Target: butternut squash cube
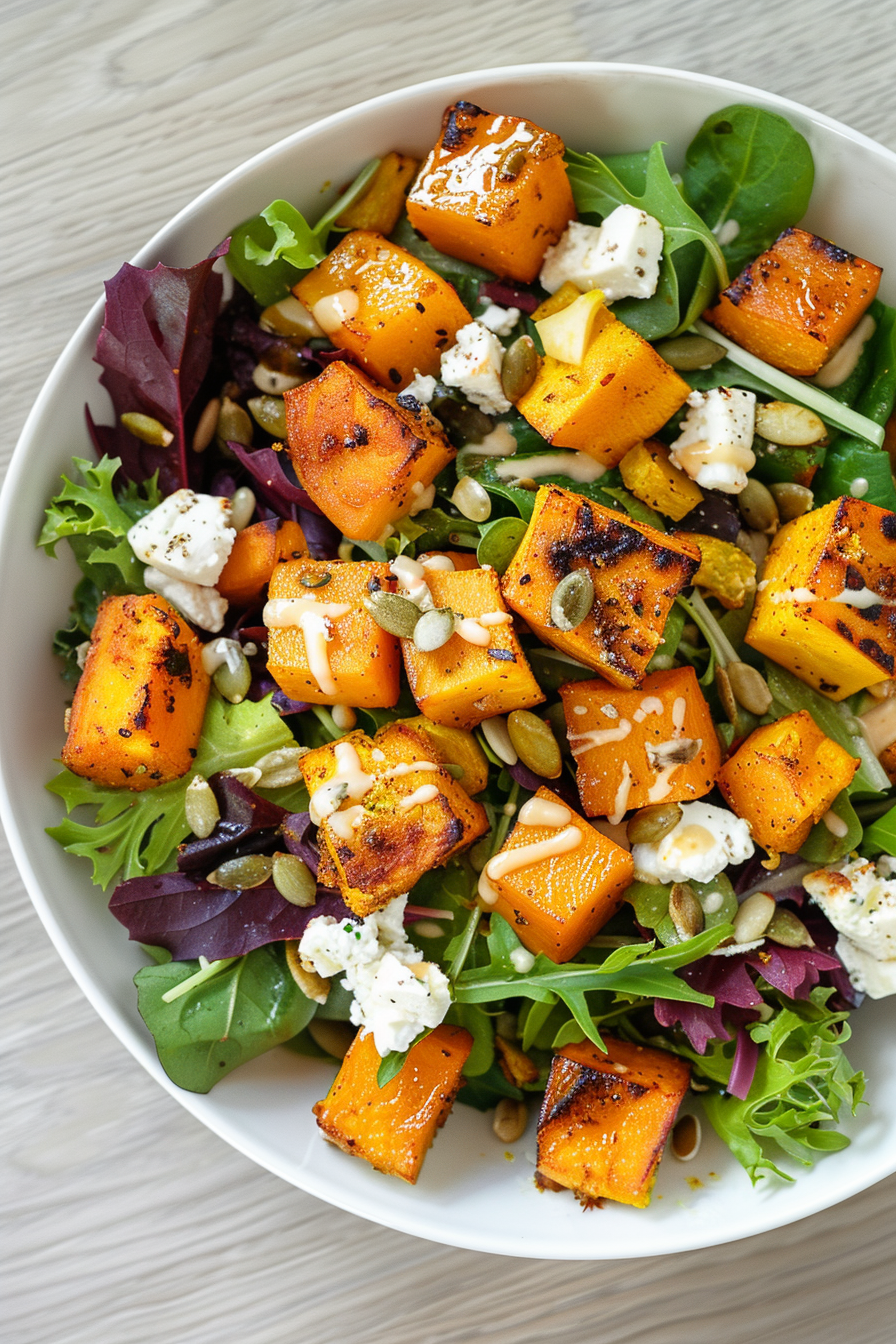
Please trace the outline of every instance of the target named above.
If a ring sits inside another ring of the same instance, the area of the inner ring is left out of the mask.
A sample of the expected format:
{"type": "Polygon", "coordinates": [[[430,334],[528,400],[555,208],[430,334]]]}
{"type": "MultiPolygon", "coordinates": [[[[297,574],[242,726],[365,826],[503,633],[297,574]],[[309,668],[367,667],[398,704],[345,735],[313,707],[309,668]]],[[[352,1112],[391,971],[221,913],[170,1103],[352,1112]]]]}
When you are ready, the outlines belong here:
{"type": "Polygon", "coordinates": [[[274,518],[250,525],[238,533],[223,570],[215,586],[220,594],[233,606],[246,607],[255,602],[263,592],[279,562],[309,555],[308,547],[300,525],[294,521],[274,518]]]}
{"type": "Polygon", "coordinates": [[[770,853],[796,853],[806,840],[812,827],[828,810],[836,797],[850,782],[860,762],[820,731],[808,711],[800,711],[756,729],[724,764],[718,776],[718,785],[732,810],[749,823],[754,840],[770,853]]]}
{"type": "Polygon", "coordinates": [[[371,562],[328,562],[298,559],[279,564],[271,577],[263,619],[268,627],[268,671],[287,696],[301,702],[330,705],[337,704],[364,707],[390,707],[396,703],[400,692],[400,659],[398,641],[377,625],[362,603],[371,592],[394,586],[388,564],[371,562]]]}
{"type": "Polygon", "coordinates": [[[318,803],[331,792],[326,785],[345,785],[347,790],[336,811],[322,817],[317,838],[322,852],[329,858],[324,875],[339,889],[347,905],[361,918],[382,907],[395,896],[408,891],[428,870],[443,865],[488,829],[487,813],[441,765],[429,739],[401,722],[385,725],[372,740],[359,731],[309,752],[301,761],[302,774],[312,799],[312,815],[323,813],[318,803]]]}
{"type": "Polygon", "coordinates": [[[697,547],[701,556],[701,563],[692,581],[695,586],[703,589],[718,599],[726,609],[739,609],[743,606],[748,596],[756,591],[756,564],[739,546],[707,534],[676,531],[675,537],[697,547]]]}
{"type": "Polygon", "coordinates": [[[356,540],[377,540],[389,524],[408,513],[421,493],[456,455],[437,419],[413,397],[405,398],[381,389],[367,375],[349,363],[334,361],[316,378],[285,393],[289,454],[298,476],[309,495],[345,535],[356,540]]]}
{"type": "Polygon", "coordinates": [[[472,1049],[473,1038],[465,1029],[442,1024],[412,1047],[400,1072],[381,1089],[377,1084],[377,1073],[381,1062],[372,1033],[358,1032],[326,1097],[313,1108],[319,1126],[327,1139],[352,1156],[363,1158],[377,1170],[415,1184],[427,1152],[439,1128],[444,1124],[462,1082],[462,1069],[472,1049]]]}
{"type": "Polygon", "coordinates": [[[386,235],[394,230],[404,207],[406,194],[419,166],[419,161],[409,156],[393,151],[383,157],[364,194],[344,211],[336,220],[336,227],[340,229],[363,229],[386,235]]]}
{"type": "Polygon", "coordinates": [[[690,1065],[677,1055],[604,1036],[606,1052],[587,1041],[565,1046],[554,1056],[538,1126],[538,1173],[573,1191],[585,1207],[605,1198],[640,1208],[647,1207],[665,1143],[690,1082],[690,1065]]]}
{"type": "Polygon", "coordinates": [[[484,789],[488,781],[488,760],[474,735],[469,731],[436,723],[422,715],[415,718],[399,721],[424,737],[431,744],[440,764],[458,766],[463,770],[463,774],[458,781],[468,795],[474,797],[484,789]]]}
{"type": "Polygon", "coordinates": [[[779,530],[768,554],[745,642],[836,702],[892,676],[896,665],[896,514],[856,498],[842,497],[791,521],[779,530]]]}
{"type": "Polygon", "coordinates": [[[329,256],[299,281],[292,292],[312,311],[335,345],[349,350],[379,384],[397,391],[412,381],[416,371],[430,376],[439,372],[442,352],[453,345],[456,331],[472,320],[453,287],[408,251],[365,229],[348,232],[329,256]],[[319,300],[336,295],[340,301],[316,310],[319,300]]]}
{"type": "Polygon", "coordinates": [[[674,599],[691,581],[700,561],[697,548],[554,485],[540,487],[529,527],[501,582],[505,599],[539,637],[622,687],[638,685],[645,675],[648,662],[661,642],[663,629],[674,599]],[[587,571],[594,583],[595,601],[590,614],[572,631],[561,631],[550,619],[551,598],[558,583],[575,568],[587,571]]]}
{"type": "Polygon", "coordinates": [[[768,250],[750,263],[719,297],[718,305],[704,314],[707,321],[748,351],[784,372],[797,376],[815,375],[851,332],[876,295],[882,269],[805,230],[791,227],[785,230],[768,250]]]}
{"type": "Polygon", "coordinates": [[[624,891],[632,882],[634,869],[631,854],[601,834],[570,809],[550,790],[543,785],[524,808],[498,854],[487,863],[479,890],[485,900],[511,924],[523,944],[533,953],[543,953],[557,964],[569,961],[621,907],[624,891]],[[529,813],[535,799],[550,806],[529,813]],[[543,824],[540,819],[543,810],[546,818],[543,824]]]}
{"type": "Polygon", "coordinates": [[[629,450],[618,465],[625,487],[636,497],[666,516],[678,521],[703,501],[703,492],[687,474],[671,463],[668,448],[657,440],[639,443],[629,450]]]}
{"type": "Polygon", "coordinates": [[[100,785],[143,791],[183,776],[193,765],[210,688],[210,679],[202,665],[202,644],[166,599],[151,593],[145,596],[109,596],[99,608],[84,669],[75,691],[62,762],[71,771],[100,785]]]}
{"type": "Polygon", "coordinates": [[[644,338],[603,309],[598,312],[595,334],[580,366],[568,364],[546,355],[530,388],[516,403],[521,414],[554,447],[581,449],[607,467],[615,466],[636,444],[656,433],[683,404],[692,389],[644,338]]]}
{"type": "Polygon", "coordinates": [[[459,622],[460,633],[455,633],[439,650],[421,653],[410,639],[401,640],[405,667],[412,694],[423,715],[439,724],[469,729],[489,717],[542,703],[545,697],[528,664],[502,598],[500,581],[494,570],[478,568],[466,571],[429,571],[426,578],[436,608],[449,608],[468,623],[459,622]],[[481,642],[473,643],[461,634],[472,633],[481,642]],[[488,618],[486,625],[471,622],[484,616],[488,618]]]}
{"type": "Polygon", "coordinates": [[[560,688],[583,807],[587,816],[607,816],[617,825],[627,810],[660,803],[695,800],[712,791],[721,763],[720,749],[709,706],[703,696],[694,670],[690,666],[649,674],[638,689],[620,689],[601,678],[568,684],[560,688]]]}
{"type": "Polygon", "coordinates": [[[445,109],[439,140],[429,154],[407,199],[409,222],[440,251],[484,267],[501,276],[528,283],[537,277],[546,249],[557,242],[576,212],[564,161],[564,141],[523,118],[486,112],[472,103],[461,101],[445,109]]]}

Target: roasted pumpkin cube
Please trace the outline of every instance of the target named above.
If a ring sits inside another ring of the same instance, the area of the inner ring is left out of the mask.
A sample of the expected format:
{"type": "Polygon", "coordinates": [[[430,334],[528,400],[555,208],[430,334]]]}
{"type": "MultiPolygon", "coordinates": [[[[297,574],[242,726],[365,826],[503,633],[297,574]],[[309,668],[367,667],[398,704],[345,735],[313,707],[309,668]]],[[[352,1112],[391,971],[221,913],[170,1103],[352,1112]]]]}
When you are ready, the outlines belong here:
{"type": "Polygon", "coordinates": [[[363,195],[338,216],[335,227],[346,230],[361,229],[387,235],[394,230],[404,207],[406,194],[419,166],[419,161],[409,156],[393,151],[383,157],[363,195]]]}
{"type": "Polygon", "coordinates": [[[238,532],[229,556],[215,586],[220,594],[232,605],[245,607],[256,601],[263,592],[279,562],[309,555],[303,531],[298,523],[290,520],[269,519],[249,526],[238,532]]]}
{"type": "Polygon", "coordinates": [[[403,723],[389,723],[372,740],[360,731],[307,753],[300,765],[310,795],[312,816],[321,817],[318,839],[322,852],[330,856],[325,875],[336,883],[350,909],[362,917],[380,908],[395,896],[409,891],[422,876],[471,844],[489,828],[485,808],[473,801],[435,757],[430,740],[403,723]],[[335,811],[326,812],[335,791],[342,796],[335,811]]]}
{"type": "Polygon", "coordinates": [[[740,346],[782,371],[797,376],[815,375],[851,332],[877,294],[882,269],[805,230],[791,227],[785,230],[768,250],[750,263],[719,297],[718,304],[705,314],[706,319],[740,346]]]}
{"type": "Polygon", "coordinates": [[[860,763],[837,743],[826,737],[807,711],[802,710],[756,729],[723,765],[717,783],[732,810],[749,823],[753,839],[770,853],[796,853],[807,839],[812,826],[822,818],[840,792],[850,783],[860,763]]]}
{"type": "Polygon", "coordinates": [[[445,109],[439,140],[429,154],[408,197],[407,208],[410,223],[439,250],[518,281],[530,282],[538,275],[546,249],[557,242],[576,212],[564,161],[564,141],[523,118],[486,112],[472,103],[461,101],[445,109]]]}
{"type": "Polygon", "coordinates": [[[357,540],[376,540],[391,523],[409,512],[418,498],[456,454],[438,420],[415,397],[405,398],[378,387],[367,375],[348,363],[334,360],[318,377],[285,393],[289,455],[304,489],[344,535],[357,540]]]}
{"type": "Polygon", "coordinates": [[[779,530],[768,554],[746,638],[748,644],[794,673],[797,677],[836,701],[892,677],[896,663],[896,514],[859,499],[843,497],[791,521],[779,530]]]}
{"type": "Polygon", "coordinates": [[[607,816],[617,825],[627,810],[666,802],[691,801],[708,794],[714,786],[722,758],[711,714],[691,666],[648,674],[638,689],[620,689],[601,678],[566,684],[560,688],[583,807],[587,816],[607,816]]]}
{"type": "Polygon", "coordinates": [[[637,444],[626,453],[618,465],[625,487],[636,497],[677,522],[703,501],[703,493],[693,480],[670,461],[668,448],[657,440],[652,440],[637,444]]]}
{"type": "Polygon", "coordinates": [[[415,1184],[427,1152],[439,1128],[444,1124],[462,1082],[462,1069],[472,1049],[473,1038],[465,1029],[442,1024],[412,1047],[401,1070],[381,1089],[376,1082],[381,1061],[371,1033],[358,1032],[325,1099],[313,1106],[318,1125],[327,1139],[350,1155],[363,1158],[377,1170],[415,1184]]]}
{"type": "Polygon", "coordinates": [[[657,646],[674,599],[690,582],[700,562],[698,549],[557,486],[540,487],[527,531],[501,583],[506,603],[526,621],[537,636],[621,686],[638,685],[657,646]],[[562,631],[550,620],[551,599],[559,581],[576,568],[586,570],[594,583],[595,601],[590,614],[572,631],[562,631]]]}
{"type": "Polygon", "coordinates": [[[396,703],[400,692],[400,658],[398,642],[375,622],[362,603],[372,591],[393,586],[388,564],[371,562],[326,562],[298,559],[279,564],[272,575],[263,620],[268,629],[268,671],[287,696],[299,702],[329,705],[338,704],[363,707],[390,707],[396,703]]]}
{"type": "Polygon", "coordinates": [[[528,664],[502,598],[500,582],[494,570],[479,568],[467,571],[429,571],[426,577],[435,608],[451,608],[459,618],[456,632],[440,649],[421,653],[410,639],[401,640],[405,667],[412,694],[421,712],[436,723],[470,729],[486,718],[539,704],[545,697],[528,664]]]}
{"type": "Polygon", "coordinates": [[[458,781],[466,793],[472,797],[481,792],[488,782],[488,760],[474,735],[468,730],[436,723],[423,715],[415,718],[400,721],[430,742],[439,762],[447,766],[453,765],[464,771],[458,781]]]}
{"type": "Polygon", "coordinates": [[[605,1052],[588,1041],[565,1046],[554,1056],[538,1125],[537,1158],[539,1174],[573,1191],[585,1206],[607,1198],[639,1208],[647,1207],[663,1149],[690,1082],[690,1065],[675,1054],[604,1036],[605,1052]]]}
{"type": "Polygon", "coordinates": [[[368,230],[357,230],[347,234],[328,257],[299,281],[293,292],[312,313],[335,345],[349,350],[381,385],[397,391],[412,381],[416,371],[428,375],[439,373],[442,352],[453,345],[456,331],[472,320],[452,286],[406,250],[368,230]]]}
{"type": "Polygon", "coordinates": [[[602,308],[597,315],[596,330],[581,365],[572,365],[546,355],[530,388],[517,402],[517,410],[554,447],[581,449],[607,467],[615,466],[634,446],[658,431],[683,404],[692,390],[676,371],[637,333],[602,308]]]}
{"type": "Polygon", "coordinates": [[[741,548],[734,544],[706,534],[676,531],[675,536],[679,539],[695,546],[701,554],[701,563],[692,580],[694,585],[707,591],[728,609],[739,609],[743,606],[748,596],[756,591],[756,564],[741,548]]]}
{"type": "Polygon", "coordinates": [[[74,773],[102,785],[142,791],[183,776],[193,765],[210,688],[210,679],[202,664],[202,644],[165,598],[152,594],[107,597],[99,607],[83,672],[76,688],[61,762],[74,773]]]}
{"type": "Polygon", "coordinates": [[[543,953],[557,964],[569,961],[620,908],[626,887],[631,883],[634,870],[631,854],[595,830],[544,785],[519,811],[517,822],[498,853],[486,865],[478,888],[482,899],[509,922],[526,948],[535,953],[543,953]]]}

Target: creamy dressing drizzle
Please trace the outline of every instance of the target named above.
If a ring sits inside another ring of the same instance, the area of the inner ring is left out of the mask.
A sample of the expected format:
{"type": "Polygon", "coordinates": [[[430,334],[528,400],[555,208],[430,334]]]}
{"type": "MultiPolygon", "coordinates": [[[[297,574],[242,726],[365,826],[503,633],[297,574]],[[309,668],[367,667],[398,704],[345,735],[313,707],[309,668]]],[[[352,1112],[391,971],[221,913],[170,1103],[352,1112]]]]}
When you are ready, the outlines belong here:
{"type": "Polygon", "coordinates": [[[327,645],[333,636],[331,623],[353,610],[348,603],[323,603],[310,596],[306,598],[281,598],[269,600],[265,606],[262,619],[266,628],[298,628],[303,636],[310,672],[323,694],[335,696],[338,690],[330,665],[327,645]]]}
{"type": "Polygon", "coordinates": [[[566,806],[548,799],[533,797],[526,802],[520,810],[518,820],[519,824],[526,826],[542,826],[558,829],[569,824],[572,818],[572,813],[566,806]]]}
{"type": "Polygon", "coordinates": [[[494,882],[509,874],[572,851],[581,845],[583,837],[581,829],[575,825],[570,825],[546,839],[506,851],[493,857],[485,867],[484,872],[488,879],[494,882]]]}
{"type": "Polygon", "coordinates": [[[771,600],[776,603],[806,603],[831,602],[850,606],[860,609],[868,609],[875,606],[896,606],[896,599],[887,598],[865,586],[860,589],[850,590],[844,589],[839,593],[830,597],[823,596],[806,587],[795,587],[771,594],[771,600]]]}
{"type": "Polygon", "coordinates": [[[534,479],[549,475],[562,475],[581,483],[592,483],[600,479],[606,472],[607,468],[584,452],[572,452],[541,454],[500,463],[495,466],[495,473],[501,480],[508,481],[527,477],[534,479]]]}
{"type": "Polygon", "coordinates": [[[618,825],[622,820],[627,809],[629,797],[633,780],[629,765],[627,761],[623,763],[622,776],[614,801],[613,813],[608,816],[609,825],[618,825]]]}
{"type": "Polygon", "coordinates": [[[439,788],[434,784],[426,784],[420,786],[416,791],[402,799],[399,805],[401,809],[408,810],[417,806],[421,806],[431,802],[439,796],[439,788]]]}
{"type": "Polygon", "coordinates": [[[621,718],[616,727],[604,729],[592,729],[579,733],[568,735],[571,744],[579,742],[583,744],[577,750],[574,744],[571,748],[572,755],[576,757],[591,749],[605,745],[609,743],[624,740],[631,733],[632,723],[627,719],[621,718]]]}

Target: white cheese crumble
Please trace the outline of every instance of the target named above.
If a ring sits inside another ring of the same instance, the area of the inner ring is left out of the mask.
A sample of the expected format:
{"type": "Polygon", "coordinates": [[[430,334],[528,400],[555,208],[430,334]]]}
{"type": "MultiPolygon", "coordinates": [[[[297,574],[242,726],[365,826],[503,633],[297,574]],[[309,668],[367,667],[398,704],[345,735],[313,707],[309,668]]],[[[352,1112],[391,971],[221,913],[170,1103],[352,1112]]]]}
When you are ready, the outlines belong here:
{"type": "Polygon", "coordinates": [[[186,488],[173,493],[131,527],[127,535],[128,542],[139,560],[176,580],[211,587],[217,582],[235,541],[236,531],[231,525],[231,503],[227,497],[196,493],[186,488]]]}
{"type": "Polygon", "coordinates": [[[216,633],[222,629],[229,602],[214,588],[175,578],[150,566],[144,570],[144,583],[147,589],[165,598],[190,622],[209,632],[216,633]]]}
{"type": "Polygon", "coordinates": [[[853,988],[875,1000],[896,994],[896,959],[879,960],[868,952],[859,947],[848,937],[841,934],[838,939],[834,950],[848,974],[853,988]]]}
{"type": "Polygon", "coordinates": [[[813,872],[802,879],[804,888],[823,911],[833,926],[859,949],[880,962],[896,958],[896,877],[890,876],[889,862],[883,859],[877,864],[858,858],[813,872]]]}
{"type": "Polygon", "coordinates": [[[498,336],[509,336],[520,319],[521,310],[515,307],[505,308],[491,302],[486,309],[479,315],[476,320],[498,336]]]}
{"type": "Polygon", "coordinates": [[[730,864],[743,862],[752,856],[754,849],[747,823],[726,809],[702,802],[681,803],[682,816],[674,828],[658,842],[635,844],[632,849],[636,878],[643,881],[664,883],[692,881],[703,882],[711,881],[730,864]]]}
{"type": "Polygon", "coordinates": [[[421,374],[415,369],[414,378],[400,393],[400,397],[412,397],[422,405],[429,405],[435,394],[437,382],[435,377],[421,374]]]}
{"type": "Polygon", "coordinates": [[[572,221],[557,244],[547,250],[539,278],[543,287],[553,294],[568,280],[584,291],[601,288],[608,304],[626,297],[649,298],[656,292],[664,239],[662,226],[654,217],[630,205],[620,205],[608,215],[599,227],[572,221]]]}
{"type": "Polygon", "coordinates": [[[511,404],[504,395],[501,379],[501,369],[504,350],[498,337],[479,322],[471,322],[457,331],[455,345],[441,355],[441,376],[444,383],[457,388],[474,404],[487,413],[498,414],[510,411],[511,404]]]}
{"type": "Polygon", "coordinates": [[[391,900],[384,908],[359,921],[320,916],[310,921],[297,949],[303,964],[328,979],[344,971],[342,985],[354,995],[350,1011],[351,1022],[374,1035],[374,1045],[382,1058],[393,1051],[405,1051],[421,1030],[434,1028],[443,1021],[451,1002],[448,979],[436,964],[423,961],[423,954],[406,939],[403,920],[407,894],[391,900]]]}
{"type": "Polygon", "coordinates": [[[683,470],[703,488],[720,490],[729,493],[740,493],[747,484],[747,473],[756,463],[752,449],[754,431],[756,398],[754,393],[739,388],[723,388],[691,392],[687,400],[688,410],[682,422],[680,435],[672,444],[670,457],[673,464],[683,470]]]}

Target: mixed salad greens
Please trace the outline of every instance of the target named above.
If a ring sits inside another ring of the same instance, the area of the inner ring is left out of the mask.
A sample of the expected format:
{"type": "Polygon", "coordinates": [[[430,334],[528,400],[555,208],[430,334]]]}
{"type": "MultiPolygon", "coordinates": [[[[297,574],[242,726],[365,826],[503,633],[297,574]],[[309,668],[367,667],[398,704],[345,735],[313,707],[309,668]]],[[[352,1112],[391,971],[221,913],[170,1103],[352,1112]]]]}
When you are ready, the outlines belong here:
{"type": "MultiPolygon", "coordinates": [[[[805,215],[815,175],[809,144],[783,117],[737,105],[707,119],[679,164],[668,164],[664,144],[607,158],[566,151],[578,220],[597,225],[621,205],[644,212],[662,226],[663,246],[655,292],[614,302],[611,315],[657,347],[695,392],[735,388],[812,410],[826,429],[812,445],[776,444],[756,433],[750,477],[783,503],[771,526],[752,527],[735,494],[709,489],[682,523],[627,485],[618,464],[583,479],[569,452],[542,471],[551,446],[516,407],[497,414],[437,377],[429,405],[456,453],[435,478],[429,506],[401,517],[377,539],[347,539],[305,489],[281,444],[288,432],[282,392],[320,377],[335,361],[358,362],[331,334],[281,330],[263,319],[346,236],[348,212],[375,187],[380,160],[370,163],[314,228],[282,199],[243,224],[210,257],[187,269],[123,267],[106,286],[106,317],[95,355],[116,413],[114,425],[89,424],[98,460],[77,459],[48,510],[39,544],[49,552],[66,539],[81,569],[69,623],[53,641],[69,686],[77,688],[103,599],[154,592],[128,538],[133,526],[180,489],[252,502],[246,522],[297,522],[313,559],[334,564],[463,552],[503,575],[519,550],[536,509],[536,486],[556,486],[638,525],[737,543],[761,573],[769,540],[801,486],[812,510],[848,495],[885,510],[896,509],[892,467],[883,439],[896,395],[896,311],[874,299],[869,332],[844,379],[829,387],[779,371],[700,320],[736,275],[805,215]]],[[[544,784],[578,814],[581,806],[559,688],[595,678],[595,671],[518,626],[524,654],[546,698],[538,712],[562,752],[561,774],[544,779],[481,727],[474,736],[488,763],[487,782],[476,797],[489,822],[483,838],[421,876],[407,896],[406,934],[447,977],[451,1000],[445,1020],[473,1036],[458,1101],[482,1110],[542,1096],[556,1051],[572,1043],[612,1038],[672,1053],[688,1062],[704,1114],[754,1181],[770,1171],[790,1180],[779,1154],[804,1164],[849,1142],[836,1123],[861,1102],[865,1080],[848,1063],[849,1014],[863,998],[835,952],[839,932],[802,888],[803,875],[857,855],[875,861],[896,851],[896,802],[892,780],[860,716],[875,701],[862,689],[837,702],[743,641],[759,585],[749,583],[741,604],[725,601],[725,584],[688,587],[672,606],[647,672],[694,668],[725,756],[761,727],[801,712],[860,765],[794,854],[762,850],[688,887],[700,910],[698,930],[676,916],[680,882],[635,877],[616,913],[565,963],[526,949],[515,927],[479,897],[481,870],[505,843],[521,806],[544,784]],[[771,893],[789,936],[733,942],[738,910],[757,892],[771,893]],[[751,668],[769,692],[763,710],[732,695],[726,668],[751,668]],[[529,1061],[527,1071],[507,1067],[508,1042],[529,1061]]],[[[168,1075],[181,1087],[204,1093],[238,1065],[278,1045],[315,1057],[341,1055],[353,1033],[351,996],[334,977],[322,1002],[296,968],[296,948],[315,918],[358,921],[345,892],[320,883],[303,904],[276,885],[269,862],[257,883],[233,887],[214,881],[229,860],[290,854],[317,876],[321,849],[301,768],[302,753],[342,739],[355,724],[369,734],[419,713],[406,680],[394,706],[343,711],[293,699],[269,673],[263,595],[228,610],[222,629],[248,670],[241,690],[216,673],[189,771],[138,792],[65,769],[49,785],[68,813],[49,834],[70,853],[85,858],[130,937],[144,945],[151,962],[136,977],[139,1008],[168,1075]],[[217,820],[207,836],[195,832],[189,790],[198,776],[214,793],[217,820]]],[[[412,227],[403,208],[389,238],[452,286],[473,320],[496,307],[511,315],[500,340],[506,351],[525,336],[545,356],[537,315],[547,292],[438,250],[412,227]]],[[[382,1088],[399,1074],[409,1051],[386,1051],[376,1078],[382,1088]]],[[[680,410],[654,436],[668,450],[682,432],[680,410]]],[[[597,826],[628,850],[623,814],[597,826]]]]}

